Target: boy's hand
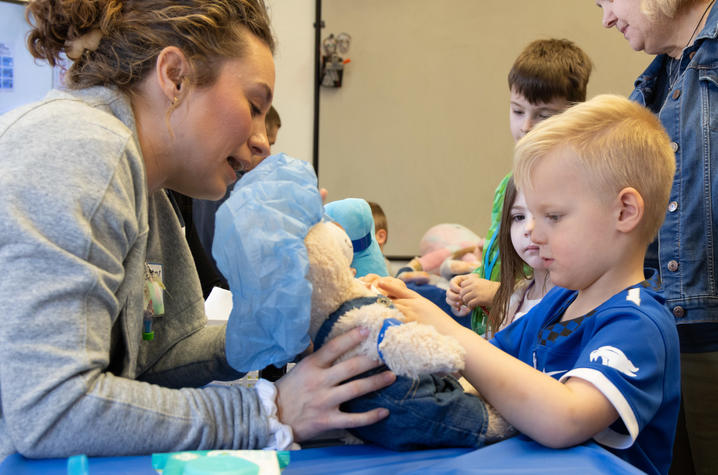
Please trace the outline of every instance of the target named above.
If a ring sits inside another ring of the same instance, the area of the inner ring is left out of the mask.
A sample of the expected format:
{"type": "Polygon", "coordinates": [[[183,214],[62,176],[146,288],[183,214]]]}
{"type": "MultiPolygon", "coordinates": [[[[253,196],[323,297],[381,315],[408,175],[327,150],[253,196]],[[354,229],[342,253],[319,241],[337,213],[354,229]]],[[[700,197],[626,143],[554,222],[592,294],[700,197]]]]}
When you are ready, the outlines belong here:
{"type": "Polygon", "coordinates": [[[371,289],[375,287],[376,282],[381,278],[378,274],[370,273],[358,278],[357,279],[364,284],[366,288],[371,290],[371,289]]]}
{"type": "Polygon", "coordinates": [[[461,326],[437,306],[417,293],[407,288],[403,282],[398,279],[392,278],[382,278],[376,283],[380,291],[392,299],[392,303],[403,313],[408,321],[415,321],[433,326],[441,333],[450,334],[452,326],[456,325],[461,326]]]}
{"type": "Polygon", "coordinates": [[[482,278],[475,274],[469,274],[461,281],[459,293],[462,303],[471,309],[473,309],[479,306],[489,307],[492,305],[494,297],[499,287],[499,283],[482,278]]]}

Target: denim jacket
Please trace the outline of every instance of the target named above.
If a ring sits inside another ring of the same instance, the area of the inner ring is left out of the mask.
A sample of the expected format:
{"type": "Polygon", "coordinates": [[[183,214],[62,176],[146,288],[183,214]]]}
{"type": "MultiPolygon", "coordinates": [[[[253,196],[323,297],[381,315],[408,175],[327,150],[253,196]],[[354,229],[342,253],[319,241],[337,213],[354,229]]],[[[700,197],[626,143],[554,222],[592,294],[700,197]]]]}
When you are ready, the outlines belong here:
{"type": "Polygon", "coordinates": [[[718,7],[713,7],[703,29],[692,46],[686,49],[680,62],[680,75],[661,104],[661,80],[666,81],[664,62],[669,58],[659,54],[635,83],[635,88],[630,98],[648,107],[658,114],[672,141],[677,167],[664,223],[658,234],[658,258],[667,306],[674,316],[678,325],[692,323],[718,323],[718,245],[716,233],[718,229],[718,7]]]}

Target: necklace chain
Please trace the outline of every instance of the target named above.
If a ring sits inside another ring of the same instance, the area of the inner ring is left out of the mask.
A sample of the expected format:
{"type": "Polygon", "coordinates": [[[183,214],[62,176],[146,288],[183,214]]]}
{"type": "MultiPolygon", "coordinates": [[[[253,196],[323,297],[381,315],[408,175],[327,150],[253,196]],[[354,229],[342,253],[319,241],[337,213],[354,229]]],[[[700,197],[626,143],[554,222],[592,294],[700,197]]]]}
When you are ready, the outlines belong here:
{"type": "MultiPolygon", "coordinates": [[[[668,57],[668,62],[667,69],[669,85],[669,90],[672,90],[680,75],[680,67],[683,57],[682,53],[680,58],[676,58],[668,57]]],[[[700,25],[713,4],[716,0],[711,0],[700,17],[694,28],[690,37],[684,47],[683,50],[689,46],[693,40],[698,30],[700,25]]]]}
{"type": "Polygon", "coordinates": [[[701,23],[705,17],[715,0],[711,0],[700,17],[688,41],[684,47],[684,49],[690,45],[693,39],[696,34],[701,23]]]}

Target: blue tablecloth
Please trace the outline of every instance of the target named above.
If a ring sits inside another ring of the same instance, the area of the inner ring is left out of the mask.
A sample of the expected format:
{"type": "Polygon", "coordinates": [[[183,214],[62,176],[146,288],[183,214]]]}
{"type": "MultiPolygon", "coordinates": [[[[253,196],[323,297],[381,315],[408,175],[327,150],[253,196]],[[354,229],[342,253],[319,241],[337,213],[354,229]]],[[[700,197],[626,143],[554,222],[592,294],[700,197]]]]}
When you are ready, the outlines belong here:
{"type": "MultiPolygon", "coordinates": [[[[544,447],[523,436],[519,436],[478,450],[462,449],[443,449],[409,452],[395,452],[372,446],[337,446],[307,449],[291,452],[290,463],[282,473],[287,475],[336,473],[356,475],[365,474],[409,474],[414,473],[431,474],[466,473],[489,474],[578,474],[582,475],[599,474],[638,474],[643,473],[592,442],[566,449],[557,450],[544,447]]],[[[104,474],[154,474],[150,456],[133,456],[129,457],[101,457],[89,459],[89,475],[104,474]]],[[[66,475],[66,459],[30,460],[16,454],[7,458],[0,466],[0,474],[15,475],[33,474],[66,475]]]]}

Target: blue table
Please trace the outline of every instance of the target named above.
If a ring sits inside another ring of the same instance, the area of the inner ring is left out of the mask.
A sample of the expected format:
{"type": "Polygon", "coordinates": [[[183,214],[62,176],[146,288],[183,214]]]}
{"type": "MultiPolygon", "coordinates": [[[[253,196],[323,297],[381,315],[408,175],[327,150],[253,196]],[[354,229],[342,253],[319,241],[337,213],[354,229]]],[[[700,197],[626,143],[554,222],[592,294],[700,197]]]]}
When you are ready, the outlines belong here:
{"type": "MultiPolygon", "coordinates": [[[[407,474],[411,473],[432,474],[463,473],[492,474],[533,474],[537,473],[556,474],[638,474],[642,472],[592,442],[566,449],[559,450],[546,448],[521,435],[508,440],[476,450],[455,448],[408,452],[395,452],[372,446],[337,446],[307,449],[291,452],[290,463],[282,473],[288,475],[336,473],[356,475],[365,474],[407,474]]],[[[156,474],[152,468],[150,456],[133,456],[129,457],[101,457],[89,459],[90,475],[103,474],[156,474]]],[[[0,475],[46,474],[66,475],[66,459],[30,460],[16,454],[7,458],[0,466],[0,475]]]]}

